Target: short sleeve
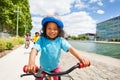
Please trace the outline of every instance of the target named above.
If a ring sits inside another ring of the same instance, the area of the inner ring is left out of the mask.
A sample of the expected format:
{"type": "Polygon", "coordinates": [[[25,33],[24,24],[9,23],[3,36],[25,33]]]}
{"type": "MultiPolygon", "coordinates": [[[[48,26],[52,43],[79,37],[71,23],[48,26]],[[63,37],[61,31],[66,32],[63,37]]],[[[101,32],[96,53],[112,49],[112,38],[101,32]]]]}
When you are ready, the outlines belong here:
{"type": "Polygon", "coordinates": [[[64,51],[67,52],[68,52],[68,51],[71,46],[67,41],[67,39],[66,41],[63,37],[62,39],[62,43],[61,41],[62,45],[63,46],[61,46],[64,51]]]}
{"type": "Polygon", "coordinates": [[[33,48],[37,50],[38,52],[41,51],[41,38],[39,38],[35,44],[34,43],[33,48]]]}

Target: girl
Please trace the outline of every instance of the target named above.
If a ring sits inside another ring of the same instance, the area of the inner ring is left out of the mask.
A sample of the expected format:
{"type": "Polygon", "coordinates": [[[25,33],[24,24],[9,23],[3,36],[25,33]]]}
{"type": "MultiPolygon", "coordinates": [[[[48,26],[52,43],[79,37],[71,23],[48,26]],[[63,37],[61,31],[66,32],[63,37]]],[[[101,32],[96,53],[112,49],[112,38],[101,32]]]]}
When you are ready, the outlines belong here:
{"type": "Polygon", "coordinates": [[[25,40],[25,42],[26,40],[25,45],[26,50],[28,48],[30,44],[30,38],[31,40],[30,35],[29,33],[26,33],[25,40]]]}
{"type": "Polygon", "coordinates": [[[35,43],[39,38],[40,34],[39,36],[39,32],[35,32],[35,35],[32,40],[34,44],[35,44],[35,43]]]}
{"type": "MultiPolygon", "coordinates": [[[[42,31],[41,36],[38,40],[33,47],[33,48],[30,53],[29,60],[26,70],[29,72],[32,71],[34,71],[36,66],[35,63],[35,58],[38,52],[41,51],[40,62],[40,67],[46,71],[53,72],[59,72],[60,70],[60,60],[61,50],[62,48],[65,52],[69,52],[74,56],[81,62],[83,63],[85,67],[89,65],[89,60],[85,59],[79,55],[79,54],[76,49],[71,46],[63,37],[64,37],[64,32],[63,28],[64,26],[62,21],[56,17],[54,16],[48,16],[44,18],[43,17],[42,24],[42,31]]],[[[57,75],[55,78],[54,76],[54,80],[58,80],[58,79],[57,75]]],[[[44,80],[42,79],[37,79],[39,78],[35,79],[36,80],[44,80]]]]}

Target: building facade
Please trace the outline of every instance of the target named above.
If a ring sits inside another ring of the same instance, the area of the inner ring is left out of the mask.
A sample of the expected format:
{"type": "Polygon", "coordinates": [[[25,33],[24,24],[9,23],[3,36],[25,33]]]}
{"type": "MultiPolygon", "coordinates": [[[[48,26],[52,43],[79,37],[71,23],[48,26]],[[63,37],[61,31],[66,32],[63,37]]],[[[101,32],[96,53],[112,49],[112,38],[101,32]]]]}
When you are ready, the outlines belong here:
{"type": "Polygon", "coordinates": [[[105,21],[97,24],[96,33],[96,40],[109,41],[120,41],[120,16],[116,17],[115,17],[111,19],[105,21]]]}
{"type": "Polygon", "coordinates": [[[88,38],[90,40],[95,40],[95,34],[93,33],[84,33],[86,34],[82,34],[78,35],[79,37],[84,36],[88,38]]]}

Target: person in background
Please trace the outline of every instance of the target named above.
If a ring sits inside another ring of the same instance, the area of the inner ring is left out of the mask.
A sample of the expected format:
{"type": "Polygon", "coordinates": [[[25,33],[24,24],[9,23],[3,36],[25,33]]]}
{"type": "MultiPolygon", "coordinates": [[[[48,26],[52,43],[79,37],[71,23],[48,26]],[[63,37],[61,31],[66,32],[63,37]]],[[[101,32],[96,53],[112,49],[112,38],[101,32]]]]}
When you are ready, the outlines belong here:
{"type": "Polygon", "coordinates": [[[23,47],[28,48],[30,45],[30,39],[31,41],[30,34],[28,33],[26,33],[25,40],[25,46],[23,47]]]}
{"type": "Polygon", "coordinates": [[[39,38],[40,37],[39,32],[35,32],[35,35],[32,40],[35,45],[36,42],[39,38]]]}
{"type": "MultiPolygon", "coordinates": [[[[68,43],[66,39],[64,39],[64,32],[63,27],[64,27],[63,23],[60,19],[55,16],[46,16],[48,17],[44,17],[42,21],[42,31],[41,36],[38,40],[34,45],[30,53],[28,64],[26,68],[27,73],[32,71],[33,73],[36,67],[35,60],[36,56],[38,53],[39,52],[41,53],[40,57],[39,61],[40,59],[40,67],[44,70],[50,72],[57,73],[55,72],[60,72],[60,63],[61,49],[65,51],[65,52],[69,52],[78,59],[79,62],[84,64],[84,68],[85,67],[89,66],[89,60],[81,56],[79,52],[73,47],[68,43]]],[[[54,78],[54,80],[59,80],[59,78],[60,77],[56,76],[52,78],[54,78]]],[[[37,78],[34,80],[44,80],[41,78],[37,78]]]]}

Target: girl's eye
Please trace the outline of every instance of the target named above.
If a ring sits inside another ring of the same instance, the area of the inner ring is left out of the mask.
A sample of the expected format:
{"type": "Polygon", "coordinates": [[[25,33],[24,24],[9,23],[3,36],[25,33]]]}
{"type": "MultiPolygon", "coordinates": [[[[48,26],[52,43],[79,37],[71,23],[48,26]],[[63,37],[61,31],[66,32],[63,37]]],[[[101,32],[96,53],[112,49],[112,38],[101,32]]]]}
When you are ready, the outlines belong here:
{"type": "Polygon", "coordinates": [[[59,30],[57,28],[53,30],[59,30]]]}
{"type": "Polygon", "coordinates": [[[48,28],[48,30],[55,30],[53,31],[59,30],[57,28],[53,29],[52,28],[48,28]]]}

